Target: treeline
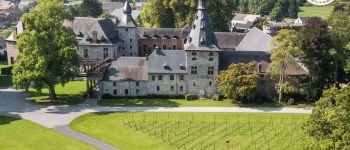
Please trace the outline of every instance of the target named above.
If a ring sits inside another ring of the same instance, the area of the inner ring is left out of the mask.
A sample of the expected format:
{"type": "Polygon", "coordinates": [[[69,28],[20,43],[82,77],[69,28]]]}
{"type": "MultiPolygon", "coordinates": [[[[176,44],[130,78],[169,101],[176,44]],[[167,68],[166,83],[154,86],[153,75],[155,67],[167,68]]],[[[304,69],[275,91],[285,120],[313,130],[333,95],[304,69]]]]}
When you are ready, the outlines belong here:
{"type": "MultiPolygon", "coordinates": [[[[297,18],[298,13],[300,5],[304,4],[306,0],[219,0],[207,0],[210,15],[212,19],[215,32],[216,31],[229,31],[229,23],[233,17],[233,12],[237,12],[246,13],[268,15],[269,13],[272,20],[281,20],[284,18],[297,18]]],[[[143,9],[141,13],[140,24],[146,27],[162,27],[167,28],[174,27],[181,28],[192,22],[196,12],[197,2],[199,0],[149,0],[149,4],[143,9]]]]}

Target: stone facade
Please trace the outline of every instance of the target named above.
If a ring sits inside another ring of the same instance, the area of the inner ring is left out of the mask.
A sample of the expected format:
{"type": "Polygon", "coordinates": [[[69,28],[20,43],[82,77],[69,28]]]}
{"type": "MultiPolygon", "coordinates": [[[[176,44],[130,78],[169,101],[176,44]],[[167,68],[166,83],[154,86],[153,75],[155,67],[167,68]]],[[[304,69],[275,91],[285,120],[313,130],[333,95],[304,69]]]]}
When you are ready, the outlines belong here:
{"type": "Polygon", "coordinates": [[[129,56],[136,57],[139,55],[138,51],[137,28],[135,27],[127,27],[119,26],[118,28],[117,26],[118,33],[121,40],[121,44],[119,45],[118,52],[120,53],[118,53],[120,57],[125,56],[129,56]]]}
{"type": "Polygon", "coordinates": [[[15,62],[19,53],[19,51],[16,45],[16,41],[8,41],[6,42],[7,52],[7,60],[9,65],[13,65],[15,62]]]}
{"type": "Polygon", "coordinates": [[[181,38],[164,39],[162,38],[156,39],[152,38],[148,39],[143,38],[138,40],[139,42],[139,55],[141,56],[145,56],[151,54],[156,47],[159,47],[163,49],[164,50],[184,50],[184,44],[185,38],[183,37],[179,37],[181,38]]]}
{"type": "Polygon", "coordinates": [[[148,91],[148,95],[166,95],[170,96],[185,95],[186,93],[186,74],[151,74],[151,73],[147,76],[149,77],[148,81],[148,85],[147,87],[148,91]]]}
{"type": "Polygon", "coordinates": [[[103,93],[104,94],[109,94],[112,96],[118,97],[133,96],[146,96],[147,94],[147,82],[143,81],[117,81],[119,82],[113,81],[103,81],[101,87],[102,85],[103,93]]]}
{"type": "Polygon", "coordinates": [[[117,47],[114,45],[79,45],[79,56],[81,59],[82,60],[102,60],[110,58],[112,58],[112,59],[117,57],[117,47]]]}
{"type": "Polygon", "coordinates": [[[209,97],[210,96],[217,93],[217,90],[215,82],[215,76],[218,75],[218,71],[219,59],[218,52],[198,51],[186,51],[187,53],[187,66],[188,70],[186,83],[187,87],[187,93],[200,95],[201,96],[209,97]]]}

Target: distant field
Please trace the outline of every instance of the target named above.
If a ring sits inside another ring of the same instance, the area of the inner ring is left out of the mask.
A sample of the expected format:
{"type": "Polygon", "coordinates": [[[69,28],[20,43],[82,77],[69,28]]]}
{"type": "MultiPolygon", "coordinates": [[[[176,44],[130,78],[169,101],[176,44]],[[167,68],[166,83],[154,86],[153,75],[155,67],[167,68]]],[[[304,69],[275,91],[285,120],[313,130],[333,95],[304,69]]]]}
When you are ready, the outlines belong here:
{"type": "Polygon", "coordinates": [[[300,114],[281,114],[259,113],[143,113],[93,113],[82,116],[73,121],[70,125],[71,128],[78,131],[92,136],[107,143],[111,144],[121,149],[134,150],[173,150],[177,149],[204,150],[251,150],[255,149],[284,150],[293,150],[302,149],[304,145],[308,142],[301,128],[308,115],[300,114]]]}
{"type": "Polygon", "coordinates": [[[333,10],[333,6],[316,6],[312,7],[303,7],[299,8],[301,9],[298,15],[300,17],[314,16],[318,16],[324,19],[327,19],[325,18],[329,17],[333,10]]]}
{"type": "Polygon", "coordinates": [[[92,150],[96,148],[77,140],[63,135],[56,132],[52,130],[41,126],[26,120],[17,119],[8,117],[0,116],[0,149],[3,150],[79,150],[77,149],[84,150],[92,150]]]}

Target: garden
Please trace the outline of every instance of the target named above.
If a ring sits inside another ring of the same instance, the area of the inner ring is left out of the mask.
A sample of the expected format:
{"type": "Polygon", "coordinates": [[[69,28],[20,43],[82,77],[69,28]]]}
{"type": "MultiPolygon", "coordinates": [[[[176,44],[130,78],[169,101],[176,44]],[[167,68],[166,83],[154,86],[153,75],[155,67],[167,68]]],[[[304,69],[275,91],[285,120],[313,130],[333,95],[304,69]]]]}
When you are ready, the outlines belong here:
{"type": "Polygon", "coordinates": [[[300,114],[281,114],[259,113],[144,113],[141,112],[137,113],[91,113],[78,118],[71,123],[70,127],[75,130],[79,131],[111,144],[121,149],[137,150],[144,149],[146,150],[151,149],[165,150],[174,149],[198,149],[219,150],[226,149],[230,150],[235,149],[294,149],[302,149],[306,141],[304,133],[301,128],[308,115],[300,114]]]}

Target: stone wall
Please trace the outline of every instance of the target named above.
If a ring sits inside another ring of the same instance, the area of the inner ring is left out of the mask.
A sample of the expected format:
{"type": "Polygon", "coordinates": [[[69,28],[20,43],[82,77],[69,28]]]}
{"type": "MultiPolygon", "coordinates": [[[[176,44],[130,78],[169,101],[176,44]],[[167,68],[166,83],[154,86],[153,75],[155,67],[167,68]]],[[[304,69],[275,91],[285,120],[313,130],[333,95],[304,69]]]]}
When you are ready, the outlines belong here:
{"type": "Polygon", "coordinates": [[[121,39],[121,44],[119,47],[119,57],[124,56],[133,56],[137,57],[139,55],[138,52],[138,32],[136,27],[118,27],[119,38],[121,39]]]}
{"type": "Polygon", "coordinates": [[[170,95],[168,96],[175,95],[185,95],[186,93],[186,74],[172,74],[174,76],[174,80],[171,80],[170,77],[172,75],[168,74],[149,74],[148,85],[147,90],[148,88],[148,94],[151,95],[170,95]],[[182,75],[183,77],[183,79],[181,81],[180,76],[182,75]],[[159,76],[163,77],[162,78],[162,80],[159,80],[159,76]],[[180,89],[182,86],[182,92],[181,89],[180,89]]]}
{"type": "Polygon", "coordinates": [[[209,97],[212,95],[217,93],[217,90],[215,80],[214,82],[215,77],[218,73],[219,60],[218,59],[218,52],[195,51],[187,51],[187,73],[188,71],[187,80],[187,93],[190,94],[196,94],[202,96],[209,97]],[[209,75],[208,72],[208,67],[214,67],[213,74],[209,75]],[[197,67],[197,74],[192,74],[191,67],[197,67]],[[209,61],[209,57],[213,57],[213,60],[209,61]],[[212,54],[212,56],[209,55],[212,54]]]}
{"type": "Polygon", "coordinates": [[[110,81],[103,81],[101,85],[100,85],[103,90],[102,95],[107,94],[109,94],[113,96],[146,96],[147,94],[147,82],[143,81],[138,82],[138,86],[136,81],[116,81],[118,82],[110,81]],[[116,94],[115,92],[116,89],[116,94]],[[127,94],[126,92],[127,89],[127,94]]]}
{"type": "Polygon", "coordinates": [[[12,41],[6,41],[7,51],[7,57],[8,65],[14,65],[12,64],[16,61],[18,54],[19,56],[19,51],[16,45],[16,42],[12,41]],[[14,62],[11,62],[12,61],[14,62]]]}
{"type": "Polygon", "coordinates": [[[140,56],[144,57],[146,54],[150,55],[153,51],[154,50],[154,46],[158,47],[164,50],[184,50],[184,39],[182,36],[181,38],[163,39],[165,38],[153,39],[145,39],[143,38],[138,40],[139,52],[139,56],[140,56]]]}
{"type": "Polygon", "coordinates": [[[80,58],[84,59],[93,60],[104,60],[108,58],[116,58],[118,54],[117,55],[117,50],[116,46],[112,45],[79,45],[79,51],[78,53],[80,58]],[[106,58],[104,58],[104,48],[108,48],[108,57],[106,58]],[[88,53],[88,57],[86,59],[84,56],[84,49],[87,49],[88,53]]]}

